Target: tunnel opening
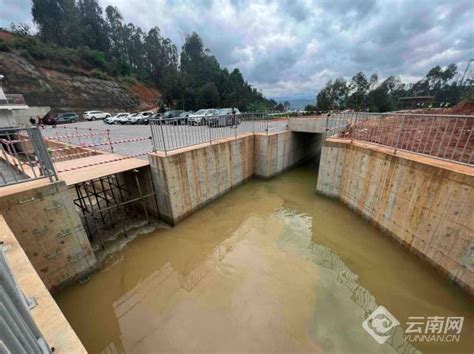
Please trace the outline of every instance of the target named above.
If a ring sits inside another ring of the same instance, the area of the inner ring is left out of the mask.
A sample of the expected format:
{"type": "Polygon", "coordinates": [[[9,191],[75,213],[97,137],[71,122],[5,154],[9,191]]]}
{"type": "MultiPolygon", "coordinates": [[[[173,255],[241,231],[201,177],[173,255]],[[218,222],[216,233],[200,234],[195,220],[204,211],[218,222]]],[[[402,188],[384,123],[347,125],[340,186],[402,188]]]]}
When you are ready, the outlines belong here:
{"type": "Polygon", "coordinates": [[[299,145],[306,151],[303,155],[305,157],[299,161],[294,167],[300,166],[304,166],[314,172],[313,175],[315,176],[314,185],[316,185],[319,169],[321,157],[321,153],[322,147],[324,140],[324,135],[320,133],[294,132],[299,145]]]}

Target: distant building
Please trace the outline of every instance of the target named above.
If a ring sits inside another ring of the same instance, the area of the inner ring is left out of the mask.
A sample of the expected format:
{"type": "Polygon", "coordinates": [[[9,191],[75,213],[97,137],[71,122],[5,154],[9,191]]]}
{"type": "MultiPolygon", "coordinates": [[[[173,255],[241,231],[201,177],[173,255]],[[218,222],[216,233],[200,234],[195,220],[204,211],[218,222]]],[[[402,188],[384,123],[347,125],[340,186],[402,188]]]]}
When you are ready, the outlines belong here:
{"type": "Polygon", "coordinates": [[[399,98],[399,101],[402,107],[403,108],[407,109],[414,108],[421,108],[431,106],[434,101],[434,96],[416,96],[412,97],[405,97],[399,98]]]}
{"type": "Polygon", "coordinates": [[[0,127],[14,127],[18,125],[18,124],[14,116],[13,112],[17,110],[26,110],[29,108],[26,104],[24,99],[22,95],[17,94],[13,95],[9,95],[5,94],[3,90],[2,83],[4,76],[0,74],[0,127]]]}

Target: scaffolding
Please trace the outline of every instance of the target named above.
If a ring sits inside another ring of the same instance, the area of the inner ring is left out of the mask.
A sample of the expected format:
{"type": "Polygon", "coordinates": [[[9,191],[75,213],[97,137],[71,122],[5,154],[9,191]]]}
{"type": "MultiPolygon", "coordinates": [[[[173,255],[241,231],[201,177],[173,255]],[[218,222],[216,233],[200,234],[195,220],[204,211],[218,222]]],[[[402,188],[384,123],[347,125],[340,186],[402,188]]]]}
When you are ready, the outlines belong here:
{"type": "Polygon", "coordinates": [[[146,205],[147,199],[152,198],[156,206],[155,191],[145,194],[139,176],[139,170],[136,169],[129,172],[134,174],[135,186],[131,185],[125,180],[124,176],[114,174],[75,184],[76,197],[73,201],[80,211],[82,220],[90,241],[97,246],[104,248],[104,242],[113,234],[118,232],[127,237],[126,220],[138,219],[144,216],[148,224],[150,221],[150,213],[146,205]],[[130,187],[136,187],[135,191],[130,187]]]}

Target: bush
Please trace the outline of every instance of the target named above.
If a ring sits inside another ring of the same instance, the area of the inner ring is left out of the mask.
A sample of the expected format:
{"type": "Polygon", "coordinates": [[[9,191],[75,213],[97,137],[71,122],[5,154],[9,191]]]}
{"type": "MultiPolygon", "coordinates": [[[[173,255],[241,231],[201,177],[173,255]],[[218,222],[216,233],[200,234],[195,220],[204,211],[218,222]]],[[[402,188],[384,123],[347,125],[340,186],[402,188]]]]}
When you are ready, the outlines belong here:
{"type": "Polygon", "coordinates": [[[85,68],[90,69],[96,69],[107,70],[107,64],[104,53],[99,51],[93,50],[87,47],[82,47],[76,50],[77,57],[79,61],[79,64],[85,68]]]}
{"type": "Polygon", "coordinates": [[[60,64],[67,65],[71,65],[75,59],[74,50],[67,48],[60,47],[56,45],[42,42],[34,37],[16,37],[12,42],[12,47],[18,50],[22,56],[26,56],[38,60],[49,60],[60,64]],[[25,55],[26,52],[29,55],[25,55]]]}
{"type": "Polygon", "coordinates": [[[10,52],[10,48],[8,44],[4,41],[0,39],[0,51],[5,52],[10,52]]]}
{"type": "Polygon", "coordinates": [[[95,78],[103,80],[107,80],[109,78],[107,74],[104,72],[98,69],[94,69],[90,71],[90,76],[95,78]]]}
{"type": "Polygon", "coordinates": [[[131,76],[123,76],[118,79],[122,82],[122,83],[128,86],[134,85],[138,84],[138,80],[135,77],[131,76]]]}

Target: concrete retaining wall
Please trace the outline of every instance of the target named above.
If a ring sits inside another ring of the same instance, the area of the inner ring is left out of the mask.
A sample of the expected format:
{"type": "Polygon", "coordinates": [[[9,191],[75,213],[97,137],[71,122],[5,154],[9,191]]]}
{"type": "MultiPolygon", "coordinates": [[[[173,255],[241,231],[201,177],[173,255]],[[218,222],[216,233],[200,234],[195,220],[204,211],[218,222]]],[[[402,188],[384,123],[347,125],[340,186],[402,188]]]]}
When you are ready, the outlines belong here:
{"type": "Polygon", "coordinates": [[[23,294],[28,298],[34,299],[36,304],[30,309],[32,317],[49,346],[54,348],[55,353],[87,353],[81,342],[71,327],[53,298],[45,286],[32,265],[29,259],[6,223],[2,215],[0,215],[0,240],[3,244],[8,264],[23,294]]]}
{"type": "Polygon", "coordinates": [[[447,164],[428,158],[406,153],[396,156],[379,149],[345,142],[327,141],[323,146],[317,185],[317,191],[330,196],[337,197],[385,230],[415,253],[421,255],[470,292],[474,293],[474,198],[474,175],[472,167],[456,166],[448,168],[447,164]]]}
{"type": "Polygon", "coordinates": [[[153,179],[157,195],[159,214],[166,221],[173,224],[253,176],[261,178],[269,178],[278,174],[304,159],[318,153],[321,146],[322,136],[318,134],[307,134],[285,131],[280,133],[268,134],[248,134],[235,140],[232,138],[209,144],[182,149],[174,151],[167,156],[162,153],[153,153],[149,155],[153,179]]]}
{"type": "Polygon", "coordinates": [[[29,119],[33,117],[37,122],[39,117],[43,118],[51,109],[50,107],[33,106],[29,106],[28,109],[24,110],[16,110],[12,112],[17,125],[22,126],[30,126],[31,124],[30,125],[29,119]]]}
{"type": "Polygon", "coordinates": [[[238,185],[253,175],[254,167],[254,136],[250,134],[235,140],[224,141],[211,145],[207,145],[190,149],[180,149],[167,156],[157,153],[149,154],[154,183],[156,190],[160,216],[166,221],[173,224],[204,205],[238,185]]]}
{"type": "Polygon", "coordinates": [[[288,120],[288,126],[290,130],[296,132],[319,133],[324,133],[326,129],[327,121],[327,115],[320,115],[322,116],[299,117],[290,117],[288,120]]]}
{"type": "Polygon", "coordinates": [[[10,187],[3,187],[7,189],[14,189],[18,191],[11,193],[3,193],[0,199],[0,211],[8,225],[48,289],[52,290],[61,285],[75,279],[92,268],[96,264],[96,259],[80,219],[64,182],[58,182],[50,184],[45,180],[28,182],[10,187]]]}

